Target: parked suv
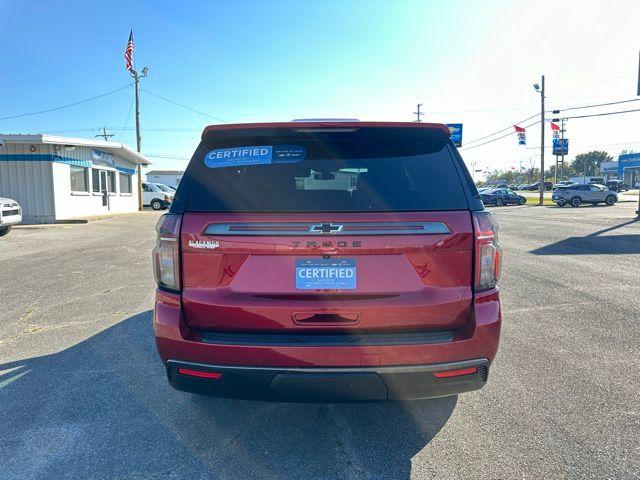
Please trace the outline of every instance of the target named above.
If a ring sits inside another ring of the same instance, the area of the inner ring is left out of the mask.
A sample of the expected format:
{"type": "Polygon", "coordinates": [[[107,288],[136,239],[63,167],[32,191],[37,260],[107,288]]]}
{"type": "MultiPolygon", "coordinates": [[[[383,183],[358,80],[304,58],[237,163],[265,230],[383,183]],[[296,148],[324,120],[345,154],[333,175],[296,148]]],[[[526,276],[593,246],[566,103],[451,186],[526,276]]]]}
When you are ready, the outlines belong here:
{"type": "Polygon", "coordinates": [[[629,190],[629,185],[625,182],[621,180],[610,180],[606,182],[606,186],[611,190],[618,192],[627,191],[629,190]]]}
{"type": "Polygon", "coordinates": [[[13,226],[22,222],[22,212],[21,208],[17,202],[9,198],[0,197],[0,237],[8,234],[13,226]]]}
{"type": "Polygon", "coordinates": [[[444,396],[481,388],[487,381],[488,370],[498,348],[501,314],[497,285],[502,257],[495,221],[482,202],[445,125],[421,123],[331,122],[220,125],[207,127],[179,185],[169,213],[159,219],[153,261],[157,286],[154,316],[156,343],[171,385],[177,389],[220,396],[296,401],[382,400],[444,396]]]}
{"type": "Polygon", "coordinates": [[[558,206],[562,207],[568,203],[573,207],[577,207],[584,203],[589,203],[593,204],[604,203],[610,206],[615,204],[618,199],[617,193],[601,185],[593,184],[574,184],[563,187],[560,187],[553,191],[552,199],[558,206]]]}

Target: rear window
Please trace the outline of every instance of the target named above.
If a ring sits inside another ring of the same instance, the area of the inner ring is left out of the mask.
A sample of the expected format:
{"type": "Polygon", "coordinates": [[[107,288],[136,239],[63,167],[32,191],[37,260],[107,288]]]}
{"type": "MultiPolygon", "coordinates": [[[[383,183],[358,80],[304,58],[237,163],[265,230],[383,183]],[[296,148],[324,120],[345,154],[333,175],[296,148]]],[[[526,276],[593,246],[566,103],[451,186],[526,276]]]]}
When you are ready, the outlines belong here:
{"type": "Polygon", "coordinates": [[[213,132],[203,141],[190,166],[194,171],[193,181],[187,199],[185,211],[228,212],[366,212],[460,210],[468,208],[464,190],[446,140],[441,132],[403,128],[357,128],[311,131],[301,128],[267,132],[213,132]]]}

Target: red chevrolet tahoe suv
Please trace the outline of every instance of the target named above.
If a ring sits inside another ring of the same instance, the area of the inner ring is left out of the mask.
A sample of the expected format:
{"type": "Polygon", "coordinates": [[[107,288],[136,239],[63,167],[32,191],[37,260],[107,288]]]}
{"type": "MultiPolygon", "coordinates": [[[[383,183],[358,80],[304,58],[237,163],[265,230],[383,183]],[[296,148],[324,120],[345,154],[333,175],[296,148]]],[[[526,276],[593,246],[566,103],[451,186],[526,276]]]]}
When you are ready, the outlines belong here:
{"type": "Polygon", "coordinates": [[[219,396],[293,401],[354,401],[426,398],[460,393],[484,387],[499,341],[501,313],[497,284],[501,261],[496,222],[485,209],[445,124],[318,121],[207,126],[179,186],[169,212],[159,220],[153,257],[157,288],[154,315],[155,339],[171,385],[180,390],[219,396]]]}

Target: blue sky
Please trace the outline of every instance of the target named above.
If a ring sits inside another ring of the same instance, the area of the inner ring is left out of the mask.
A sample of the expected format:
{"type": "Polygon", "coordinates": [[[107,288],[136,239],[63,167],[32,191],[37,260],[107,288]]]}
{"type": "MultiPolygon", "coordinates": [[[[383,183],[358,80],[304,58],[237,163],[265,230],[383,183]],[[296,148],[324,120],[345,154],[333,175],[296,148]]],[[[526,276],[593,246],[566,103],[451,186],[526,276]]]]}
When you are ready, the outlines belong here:
{"type": "MultiPolygon", "coordinates": [[[[355,117],[363,119],[411,120],[416,102],[424,103],[428,121],[465,122],[464,139],[478,138],[535,113],[539,100],[530,87],[546,72],[554,107],[633,97],[640,36],[640,16],[634,2],[567,2],[461,1],[316,1],[132,2],[3,2],[3,18],[0,33],[4,43],[0,81],[0,117],[50,108],[117,89],[132,81],[124,68],[123,52],[131,27],[134,31],[136,67],[149,66],[150,74],[140,84],[145,89],[228,122],[288,120],[301,117],[355,117]]],[[[92,137],[101,126],[111,127],[116,139],[135,145],[133,113],[127,118],[134,94],[130,87],[107,97],[52,113],[0,121],[1,133],[51,132],[69,136],[92,137]]],[[[217,120],[183,109],[142,91],[141,106],[143,154],[172,156],[176,159],[152,157],[154,168],[182,168],[196,145],[202,127],[217,120]]],[[[610,150],[640,146],[640,114],[598,122],[586,121],[571,126],[572,140],[577,149],[593,144],[617,145],[610,150]]],[[[530,150],[516,146],[513,137],[468,151],[464,158],[491,169],[535,160],[536,129],[530,131],[530,150]]]]}

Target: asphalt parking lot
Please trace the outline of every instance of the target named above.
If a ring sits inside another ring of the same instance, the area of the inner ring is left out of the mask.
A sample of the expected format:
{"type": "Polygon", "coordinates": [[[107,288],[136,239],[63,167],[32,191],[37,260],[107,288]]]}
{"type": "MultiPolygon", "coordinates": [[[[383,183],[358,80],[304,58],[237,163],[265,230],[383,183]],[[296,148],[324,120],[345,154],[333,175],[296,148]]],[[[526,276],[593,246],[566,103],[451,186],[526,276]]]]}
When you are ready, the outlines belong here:
{"type": "Polygon", "coordinates": [[[377,404],[293,404],[213,399],[173,391],[168,385],[153,342],[151,311],[154,287],[149,255],[154,242],[155,212],[121,216],[89,224],[16,229],[0,241],[0,479],[100,478],[121,479],[290,478],[294,479],[515,478],[640,478],[640,347],[640,222],[631,222],[636,205],[624,202],[614,207],[569,208],[516,206],[493,209],[501,225],[500,237],[505,253],[502,287],[504,318],[502,345],[484,390],[430,401],[377,404]]]}

